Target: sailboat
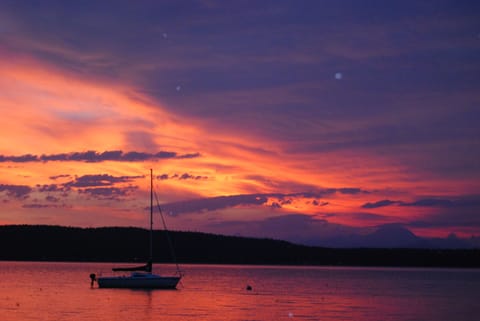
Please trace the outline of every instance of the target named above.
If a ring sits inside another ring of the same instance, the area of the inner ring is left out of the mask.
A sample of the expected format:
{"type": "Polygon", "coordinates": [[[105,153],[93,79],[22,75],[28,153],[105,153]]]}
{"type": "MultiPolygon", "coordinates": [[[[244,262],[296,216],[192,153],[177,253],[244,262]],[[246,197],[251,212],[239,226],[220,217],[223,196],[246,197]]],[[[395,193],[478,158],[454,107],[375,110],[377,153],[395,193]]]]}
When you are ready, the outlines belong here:
{"type": "MultiPolygon", "coordinates": [[[[90,275],[93,286],[94,281],[97,281],[99,288],[113,288],[164,289],[175,289],[182,276],[177,263],[177,275],[165,276],[152,273],[153,257],[153,172],[151,168],[150,173],[150,245],[149,260],[145,265],[133,267],[129,267],[113,268],[112,271],[122,271],[133,272],[129,275],[101,277],[97,278],[95,274],[90,275]]],[[[169,239],[169,244],[173,252],[173,248],[169,239]]]]}

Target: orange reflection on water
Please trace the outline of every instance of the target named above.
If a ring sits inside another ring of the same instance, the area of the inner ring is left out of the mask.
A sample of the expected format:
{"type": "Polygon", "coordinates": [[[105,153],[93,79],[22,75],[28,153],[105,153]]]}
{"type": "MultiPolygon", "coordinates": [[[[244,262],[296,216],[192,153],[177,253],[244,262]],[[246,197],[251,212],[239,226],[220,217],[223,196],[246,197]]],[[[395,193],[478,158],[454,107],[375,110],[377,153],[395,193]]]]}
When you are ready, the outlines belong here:
{"type": "MultiPolygon", "coordinates": [[[[9,321],[32,320],[130,320],[213,320],[356,320],[360,321],[381,320],[470,320],[480,312],[477,302],[480,285],[480,272],[475,270],[357,268],[256,266],[227,266],[187,265],[182,267],[186,274],[178,290],[155,290],[101,289],[90,286],[89,274],[93,272],[108,274],[112,264],[82,263],[0,262],[0,269],[3,278],[0,284],[0,319],[9,321]],[[251,290],[246,289],[247,284],[251,286],[251,290]]],[[[170,271],[173,267],[158,264],[155,272],[170,271]]]]}

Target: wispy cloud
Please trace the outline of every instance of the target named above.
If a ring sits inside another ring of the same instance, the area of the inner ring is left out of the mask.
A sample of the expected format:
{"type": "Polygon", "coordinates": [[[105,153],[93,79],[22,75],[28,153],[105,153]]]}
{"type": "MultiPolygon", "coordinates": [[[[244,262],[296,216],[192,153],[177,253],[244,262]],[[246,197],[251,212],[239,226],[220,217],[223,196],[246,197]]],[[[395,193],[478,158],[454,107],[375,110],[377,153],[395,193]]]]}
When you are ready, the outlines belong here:
{"type": "Polygon", "coordinates": [[[22,205],[22,208],[29,209],[55,209],[70,208],[73,207],[65,204],[55,204],[47,203],[49,204],[41,203],[27,203],[22,205]]]}

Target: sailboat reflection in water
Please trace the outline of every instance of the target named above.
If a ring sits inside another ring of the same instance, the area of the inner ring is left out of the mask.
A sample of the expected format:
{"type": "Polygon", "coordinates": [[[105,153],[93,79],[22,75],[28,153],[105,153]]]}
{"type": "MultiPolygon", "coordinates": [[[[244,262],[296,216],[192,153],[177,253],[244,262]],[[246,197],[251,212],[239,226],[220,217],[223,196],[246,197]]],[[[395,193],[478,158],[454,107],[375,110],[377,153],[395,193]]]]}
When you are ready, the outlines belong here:
{"type": "Polygon", "coordinates": [[[159,211],[161,215],[170,248],[177,267],[177,271],[175,275],[169,276],[163,276],[152,273],[153,251],[153,177],[153,171],[150,169],[150,185],[151,189],[150,194],[150,257],[148,261],[145,265],[133,267],[129,267],[113,268],[112,271],[122,271],[133,272],[129,275],[120,276],[100,277],[97,278],[95,274],[90,275],[93,286],[94,281],[97,281],[99,288],[135,288],[158,289],[175,289],[180,280],[183,275],[176,261],[172,246],[166,227],[162,212],[158,203],[156,192],[155,195],[159,211]]]}

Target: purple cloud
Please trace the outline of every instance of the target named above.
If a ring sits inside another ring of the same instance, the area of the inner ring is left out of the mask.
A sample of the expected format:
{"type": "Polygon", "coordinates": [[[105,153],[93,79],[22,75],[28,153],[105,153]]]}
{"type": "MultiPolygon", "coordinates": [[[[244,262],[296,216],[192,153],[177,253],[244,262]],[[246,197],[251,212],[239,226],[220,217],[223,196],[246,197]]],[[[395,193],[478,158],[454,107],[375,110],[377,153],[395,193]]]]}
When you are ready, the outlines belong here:
{"type": "Polygon", "coordinates": [[[97,199],[106,200],[120,200],[132,194],[132,193],[139,188],[136,186],[129,186],[125,187],[103,187],[93,188],[79,189],[79,193],[83,194],[87,194],[97,199]]]}
{"type": "Polygon", "coordinates": [[[57,175],[49,177],[52,180],[56,180],[60,178],[68,178],[72,176],[69,174],[60,174],[62,175],[57,175]]]}
{"type": "Polygon", "coordinates": [[[32,188],[28,186],[24,185],[12,185],[0,184],[0,192],[6,192],[8,196],[14,197],[17,198],[24,198],[28,197],[28,195],[32,190],[32,188]]]}
{"type": "Polygon", "coordinates": [[[37,161],[37,156],[29,154],[25,155],[17,156],[8,156],[0,155],[0,162],[30,162],[37,161]]]}
{"type": "Polygon", "coordinates": [[[362,193],[369,193],[359,188],[340,188],[335,190],[337,191],[337,192],[342,194],[353,195],[359,194],[362,193]]]}
{"type": "Polygon", "coordinates": [[[469,198],[452,199],[440,198],[434,198],[420,199],[416,201],[412,202],[401,202],[399,206],[407,206],[430,207],[451,208],[477,206],[480,206],[480,197],[471,197],[469,198]]]}
{"type": "MultiPolygon", "coordinates": [[[[52,207],[52,205],[36,203],[30,203],[28,204],[23,204],[22,207],[23,208],[35,209],[46,208],[52,207]]],[[[55,207],[54,205],[53,207],[55,207]]]]}
{"type": "Polygon", "coordinates": [[[202,155],[199,153],[188,153],[190,154],[185,154],[176,156],[177,159],[187,159],[200,157],[202,155]]]}
{"type": "Polygon", "coordinates": [[[60,199],[56,197],[49,195],[45,197],[45,200],[49,202],[56,203],[60,201],[60,199]]]}
{"type": "MultiPolygon", "coordinates": [[[[299,197],[302,198],[318,198],[324,193],[314,193],[309,192],[305,193],[301,193],[283,194],[279,193],[257,194],[246,194],[226,196],[221,196],[208,198],[189,200],[179,202],[169,203],[162,205],[162,208],[175,214],[194,212],[211,211],[238,206],[254,206],[265,205],[269,198],[274,198],[277,200],[268,205],[273,208],[281,208],[283,205],[291,203],[291,198],[299,197]]],[[[320,202],[316,201],[318,206],[326,206],[329,202],[320,202]]]]}
{"type": "Polygon", "coordinates": [[[395,201],[393,201],[386,199],[384,200],[383,200],[372,203],[369,202],[361,206],[363,208],[370,209],[383,207],[388,206],[393,204],[397,204],[400,202],[395,201]]]}
{"type": "Polygon", "coordinates": [[[427,207],[450,208],[480,206],[480,196],[466,196],[452,199],[439,197],[437,198],[429,198],[419,199],[415,201],[411,202],[397,201],[387,200],[389,199],[382,200],[372,203],[369,202],[361,206],[363,208],[370,209],[384,207],[392,205],[396,205],[406,207],[427,207]]]}
{"type": "Polygon", "coordinates": [[[61,153],[60,154],[42,155],[39,156],[30,154],[18,156],[8,156],[0,155],[0,162],[13,162],[17,163],[32,162],[66,161],[93,162],[113,161],[124,162],[140,162],[149,160],[174,159],[180,159],[201,157],[199,153],[195,153],[179,155],[175,152],[161,151],[157,153],[148,153],[132,151],[125,153],[121,151],[106,151],[101,153],[94,151],[87,151],[85,152],[61,153]]]}
{"type": "Polygon", "coordinates": [[[442,208],[437,212],[431,214],[421,219],[409,221],[407,225],[411,227],[428,228],[436,228],[440,227],[445,228],[450,228],[454,229],[458,227],[469,229],[470,228],[480,228],[480,218],[478,214],[480,210],[480,206],[474,207],[460,207],[452,208],[450,207],[442,208]]]}
{"type": "Polygon", "coordinates": [[[209,178],[207,176],[195,175],[189,173],[185,173],[181,175],[177,174],[170,175],[168,174],[163,174],[159,176],[157,176],[157,179],[162,180],[172,179],[183,180],[205,180],[209,178]]]}
{"type": "Polygon", "coordinates": [[[162,207],[165,211],[170,212],[174,214],[178,214],[192,212],[210,211],[242,205],[261,205],[267,202],[267,195],[263,194],[252,194],[246,195],[223,196],[208,198],[191,200],[164,204],[162,207]]]}
{"type": "Polygon", "coordinates": [[[312,205],[317,206],[325,206],[329,205],[329,202],[320,202],[317,200],[313,200],[312,203],[312,205]]]}
{"type": "Polygon", "coordinates": [[[105,174],[100,174],[98,175],[85,175],[75,178],[75,180],[64,184],[63,185],[67,187],[75,187],[79,188],[86,187],[92,187],[111,186],[117,183],[127,183],[139,178],[143,178],[145,176],[124,176],[116,177],[111,175],[105,174]]]}
{"type": "Polygon", "coordinates": [[[22,208],[33,209],[56,208],[70,208],[72,207],[65,204],[44,204],[40,203],[36,202],[38,203],[32,203],[24,204],[23,203],[22,208]]]}
{"type": "Polygon", "coordinates": [[[38,191],[41,192],[68,192],[70,189],[70,187],[68,186],[53,184],[49,184],[39,185],[40,184],[36,185],[38,191]]]}

